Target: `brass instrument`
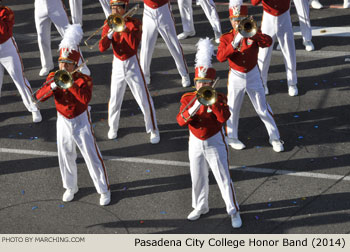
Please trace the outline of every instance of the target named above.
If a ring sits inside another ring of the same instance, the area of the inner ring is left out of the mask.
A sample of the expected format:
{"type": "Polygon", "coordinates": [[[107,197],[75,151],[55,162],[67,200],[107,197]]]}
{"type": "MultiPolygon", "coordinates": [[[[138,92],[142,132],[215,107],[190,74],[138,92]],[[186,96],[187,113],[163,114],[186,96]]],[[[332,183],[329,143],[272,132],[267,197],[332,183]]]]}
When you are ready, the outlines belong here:
{"type": "Polygon", "coordinates": [[[217,99],[217,95],[216,91],[213,87],[209,86],[202,86],[197,92],[196,97],[201,104],[205,106],[209,106],[215,103],[217,99]]]}
{"type": "Polygon", "coordinates": [[[54,75],[54,81],[59,88],[63,89],[67,89],[71,87],[73,85],[74,81],[72,75],[72,74],[65,70],[57,70],[54,75]]]}
{"type": "MultiPolygon", "coordinates": [[[[215,87],[218,82],[220,78],[216,78],[212,86],[204,86],[200,88],[197,92],[195,97],[185,106],[181,112],[182,117],[186,122],[189,118],[190,117],[186,118],[183,115],[183,113],[189,107],[189,105],[192,104],[197,98],[199,103],[205,106],[209,106],[215,104],[215,103],[217,100],[217,93],[215,89],[215,87]]],[[[200,106],[196,109],[198,110],[200,107],[200,106]]]]}
{"type": "MultiPolygon", "coordinates": [[[[57,86],[62,89],[66,89],[70,88],[73,84],[74,83],[73,74],[81,69],[87,62],[87,60],[80,65],[72,72],[71,73],[66,70],[57,70],[52,78],[51,78],[43,83],[42,87],[54,81],[57,86]]],[[[40,89],[40,88],[32,94],[34,100],[34,104],[36,104],[38,103],[48,95],[51,91],[51,89],[46,93],[38,100],[35,99],[35,95],[40,89]]]]}
{"type": "Polygon", "coordinates": [[[243,37],[248,38],[249,38],[255,35],[257,31],[257,24],[255,20],[254,20],[252,16],[248,17],[247,17],[241,20],[238,25],[238,31],[243,37]]]}
{"type": "Polygon", "coordinates": [[[125,19],[132,16],[136,13],[139,8],[139,4],[137,4],[127,12],[123,15],[116,14],[112,14],[107,18],[107,22],[99,28],[91,35],[84,41],[85,45],[90,49],[93,49],[96,45],[98,43],[105,38],[108,34],[107,32],[100,40],[96,41],[93,45],[89,45],[88,42],[94,36],[107,25],[115,32],[123,32],[125,29],[125,19]]]}

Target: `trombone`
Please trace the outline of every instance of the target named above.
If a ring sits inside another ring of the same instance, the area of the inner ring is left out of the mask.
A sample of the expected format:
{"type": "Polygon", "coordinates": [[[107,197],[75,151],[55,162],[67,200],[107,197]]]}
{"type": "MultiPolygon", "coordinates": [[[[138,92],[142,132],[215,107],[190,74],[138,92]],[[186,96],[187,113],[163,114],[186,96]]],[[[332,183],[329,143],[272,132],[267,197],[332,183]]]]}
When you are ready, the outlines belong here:
{"type": "Polygon", "coordinates": [[[248,17],[247,17],[241,20],[238,25],[238,31],[243,37],[248,38],[249,38],[255,35],[257,31],[257,23],[253,18],[252,16],[248,17]]]}
{"type": "MultiPolygon", "coordinates": [[[[42,87],[54,81],[58,88],[63,89],[67,89],[71,87],[74,83],[73,74],[81,69],[87,62],[87,60],[80,65],[72,72],[71,73],[66,70],[58,70],[55,72],[53,77],[43,83],[42,87]]],[[[43,99],[52,91],[51,89],[43,95],[40,99],[36,100],[35,98],[35,94],[41,89],[39,88],[38,90],[33,93],[34,104],[36,104],[38,103],[43,99]]]]}
{"type": "MultiPolygon", "coordinates": [[[[217,100],[217,93],[215,89],[215,87],[218,82],[220,78],[218,77],[217,77],[214,82],[212,86],[204,86],[200,88],[197,92],[195,97],[185,106],[181,112],[181,114],[182,118],[186,121],[185,122],[190,118],[185,118],[183,114],[185,111],[189,106],[191,104],[197,99],[198,99],[198,101],[201,105],[208,106],[215,104],[217,100]]],[[[200,106],[197,107],[196,112],[199,110],[200,106]]]]}
{"type": "Polygon", "coordinates": [[[84,41],[85,45],[90,49],[92,49],[95,47],[97,43],[104,39],[108,34],[107,32],[102,38],[91,45],[88,44],[88,41],[93,37],[102,29],[107,25],[115,32],[123,32],[125,29],[125,19],[132,16],[136,13],[139,8],[139,4],[137,4],[127,12],[123,15],[116,14],[112,14],[107,18],[107,22],[104,24],[99,28],[84,41]]]}

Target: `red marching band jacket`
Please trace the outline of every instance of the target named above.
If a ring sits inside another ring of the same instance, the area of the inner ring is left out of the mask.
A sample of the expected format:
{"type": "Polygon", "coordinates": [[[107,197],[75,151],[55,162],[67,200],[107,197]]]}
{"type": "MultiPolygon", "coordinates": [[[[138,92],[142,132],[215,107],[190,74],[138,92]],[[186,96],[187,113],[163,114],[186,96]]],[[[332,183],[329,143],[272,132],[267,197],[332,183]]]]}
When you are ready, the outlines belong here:
{"type": "Polygon", "coordinates": [[[153,9],[156,9],[168,3],[170,1],[168,0],[144,0],[144,3],[148,6],[153,9]]]}
{"type": "Polygon", "coordinates": [[[291,0],[251,0],[252,5],[256,5],[255,6],[262,2],[263,7],[264,11],[265,11],[274,16],[279,16],[289,10],[290,6],[291,0]]]}
{"type": "Polygon", "coordinates": [[[181,102],[180,110],[177,116],[177,121],[180,126],[184,126],[188,125],[189,129],[198,139],[205,140],[216,134],[216,133],[220,131],[223,125],[228,119],[230,117],[230,113],[229,108],[227,104],[227,99],[224,94],[218,93],[216,103],[210,106],[206,106],[202,105],[195,115],[191,118],[189,114],[188,110],[193,106],[194,102],[187,107],[183,113],[182,112],[186,106],[196,95],[196,91],[182,95],[181,102]],[[208,112],[208,108],[210,108],[212,112],[208,112]]]}
{"type": "Polygon", "coordinates": [[[91,77],[78,72],[73,73],[74,84],[70,88],[66,89],[60,89],[59,86],[56,90],[52,91],[50,86],[53,81],[54,72],[51,72],[46,79],[48,83],[38,90],[36,94],[36,98],[38,100],[44,96],[45,98],[42,99],[41,102],[45,101],[53,95],[55,100],[56,110],[65,117],[71,119],[76,117],[84,112],[87,108],[92,96],[92,88],[93,86],[91,77]],[[52,81],[48,80],[52,79],[52,81]]]}
{"type": "Polygon", "coordinates": [[[114,32],[112,40],[111,40],[104,34],[107,34],[110,28],[108,25],[105,25],[102,32],[102,37],[105,36],[99,43],[99,50],[102,52],[106,51],[110,46],[112,42],[113,52],[116,57],[122,61],[123,61],[137,54],[138,47],[141,40],[142,32],[142,25],[141,21],[135,18],[129,17],[125,21],[126,29],[122,32],[114,32]]]}
{"type": "Polygon", "coordinates": [[[234,69],[240,72],[246,73],[252,70],[256,66],[257,62],[259,47],[267,47],[271,46],[272,42],[272,38],[268,35],[264,34],[259,30],[253,37],[249,38],[243,38],[241,41],[239,46],[235,49],[233,47],[231,43],[235,37],[238,32],[233,29],[229,32],[222,35],[220,39],[220,43],[218,48],[217,57],[218,61],[223,62],[227,60],[229,61],[229,66],[234,69]]]}
{"type": "Polygon", "coordinates": [[[0,6],[0,44],[1,44],[7,41],[13,35],[14,15],[13,11],[9,8],[5,6],[0,6]]]}

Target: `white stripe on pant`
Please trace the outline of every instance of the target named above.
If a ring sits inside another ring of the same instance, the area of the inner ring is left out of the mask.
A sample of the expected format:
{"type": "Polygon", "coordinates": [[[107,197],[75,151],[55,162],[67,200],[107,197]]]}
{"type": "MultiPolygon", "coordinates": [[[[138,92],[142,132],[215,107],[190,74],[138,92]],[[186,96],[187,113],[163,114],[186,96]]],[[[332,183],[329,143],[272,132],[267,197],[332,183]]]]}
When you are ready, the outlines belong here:
{"type": "Polygon", "coordinates": [[[220,131],[213,136],[205,140],[200,140],[190,132],[189,143],[189,152],[190,168],[192,184],[192,207],[197,210],[209,209],[208,203],[209,185],[209,167],[210,167],[219,187],[221,194],[226,206],[226,210],[229,215],[234,214],[239,208],[235,195],[233,185],[228,167],[228,149],[222,131],[220,131]]]}
{"type": "Polygon", "coordinates": [[[121,107],[127,83],[144,116],[145,125],[147,133],[157,129],[157,125],[155,111],[152,98],[149,93],[143,77],[139,63],[136,55],[135,55],[128,59],[123,61],[114,56],[113,63],[111,81],[111,93],[108,110],[108,123],[111,130],[118,132],[121,107]]]}
{"type": "Polygon", "coordinates": [[[76,160],[77,156],[76,149],[77,145],[84,159],[95,187],[99,194],[106,193],[108,190],[108,180],[101,154],[97,145],[96,146],[95,138],[92,131],[91,123],[89,120],[88,110],[76,117],[69,120],[59,113],[57,117],[57,141],[59,165],[63,183],[65,189],[77,187],[77,169],[76,160]]]}
{"type": "Polygon", "coordinates": [[[141,43],[140,60],[141,67],[146,79],[150,78],[150,69],[152,57],[159,32],[160,33],[176,63],[176,66],[181,76],[186,76],[188,73],[187,64],[184,57],[182,48],[177,38],[174,21],[170,9],[169,4],[166,4],[156,9],[152,9],[145,4],[144,6],[143,19],[142,21],[143,27],[141,43]]]}
{"type": "Polygon", "coordinates": [[[260,76],[260,73],[256,65],[250,72],[244,73],[231,69],[229,73],[228,82],[228,104],[231,114],[230,118],[226,121],[227,129],[227,136],[230,138],[238,138],[238,125],[240,112],[244,97],[246,92],[247,93],[252,103],[255,110],[264,124],[267,130],[270,140],[276,140],[280,139],[279,132],[272,115],[272,111],[268,103],[267,104],[265,93],[260,76]]]}
{"type": "MultiPolygon", "coordinates": [[[[273,42],[272,45],[274,45],[275,40],[277,39],[281,49],[284,59],[285,67],[287,75],[287,82],[289,86],[297,84],[296,61],[296,55],[294,39],[290,14],[289,10],[279,16],[274,16],[270,14],[265,11],[263,13],[263,18],[261,28],[262,33],[266,34],[272,37],[273,42]]],[[[260,48],[259,49],[258,59],[258,63],[261,73],[262,80],[265,86],[266,85],[268,76],[268,72],[271,60],[273,46],[260,48]]]]}
{"type": "Polygon", "coordinates": [[[3,82],[4,70],[5,68],[12,79],[16,86],[21,96],[23,103],[29,112],[39,111],[38,110],[37,106],[33,103],[31,86],[27,79],[24,77],[23,68],[22,62],[18,50],[17,45],[13,37],[12,37],[0,45],[0,94],[3,82]]]}

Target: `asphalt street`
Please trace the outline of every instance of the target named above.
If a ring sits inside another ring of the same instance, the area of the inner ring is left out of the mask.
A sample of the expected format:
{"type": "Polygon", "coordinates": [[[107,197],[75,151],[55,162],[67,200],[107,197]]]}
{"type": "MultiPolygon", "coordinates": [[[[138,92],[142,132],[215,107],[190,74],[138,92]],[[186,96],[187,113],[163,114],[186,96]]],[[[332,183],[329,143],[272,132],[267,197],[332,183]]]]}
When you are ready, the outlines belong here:
{"type": "MultiPolygon", "coordinates": [[[[183,88],[175,63],[161,37],[158,38],[152,61],[150,92],[154,101],[161,140],[160,144],[152,145],[145,131],[143,116],[128,87],[123,102],[117,141],[108,139],[107,109],[108,105],[112,56],[111,49],[102,54],[96,46],[92,51],[82,44],[81,48],[88,63],[94,83],[93,97],[90,104],[94,129],[98,145],[105,160],[112,192],[112,203],[108,206],[102,207],[83,159],[78,157],[78,177],[79,191],[72,202],[64,203],[61,198],[64,192],[58,165],[56,141],[56,111],[53,98],[40,105],[43,121],[37,124],[32,123],[31,114],[25,109],[18,92],[10,77],[5,73],[0,102],[0,233],[83,233],[221,233],[228,234],[309,233],[350,233],[350,33],[350,9],[341,9],[342,0],[322,0],[326,8],[319,10],[311,9],[311,25],[323,31],[314,34],[313,41],[316,51],[305,52],[298,29],[299,24],[294,5],[291,10],[297,53],[297,66],[299,97],[288,97],[285,68],[281,52],[274,50],[269,73],[269,84],[270,94],[267,99],[273,111],[285,148],[284,153],[275,153],[269,143],[266,130],[246,96],[242,107],[238,135],[248,148],[240,151],[230,149],[230,169],[241,211],[243,226],[238,230],[233,229],[215,180],[210,173],[209,213],[196,221],[190,222],[186,218],[191,211],[191,182],[188,159],[188,129],[180,127],[176,121],[181,96],[194,88],[183,88]]],[[[38,75],[41,68],[34,19],[34,1],[22,0],[3,1],[15,12],[14,35],[23,61],[25,74],[35,92],[46,79],[38,75]]],[[[195,45],[200,37],[214,37],[213,32],[201,8],[193,3],[196,37],[181,41],[191,77],[194,77],[195,45]]],[[[104,23],[104,15],[98,0],[84,0],[84,11],[83,26],[85,39],[104,23]]],[[[228,63],[221,63],[213,58],[213,64],[220,79],[218,90],[226,94],[228,63]]],[[[216,1],[223,31],[227,33],[230,29],[227,0],[216,1]]],[[[52,25],[52,52],[57,66],[59,35],[52,25]]],[[[171,3],[178,33],[182,32],[181,21],[176,0],[171,3]]],[[[260,24],[263,7],[252,7],[248,9],[260,24]]],[[[135,17],[142,18],[143,3],[135,17]]],[[[136,3],[131,0],[131,7],[136,3]]]]}

